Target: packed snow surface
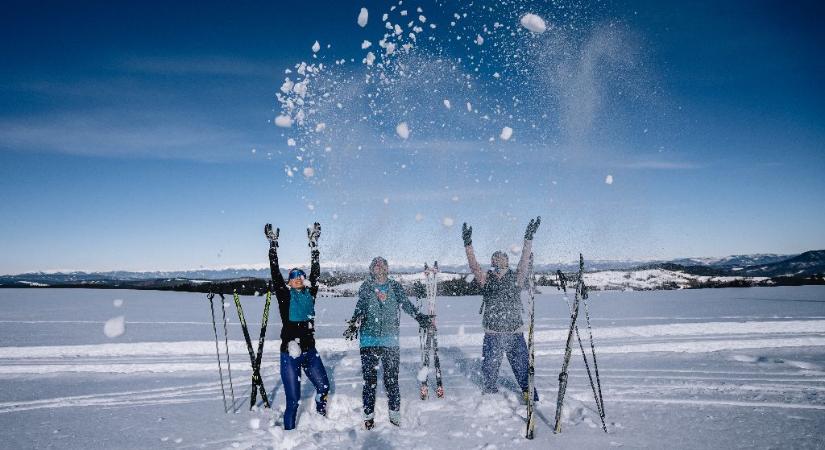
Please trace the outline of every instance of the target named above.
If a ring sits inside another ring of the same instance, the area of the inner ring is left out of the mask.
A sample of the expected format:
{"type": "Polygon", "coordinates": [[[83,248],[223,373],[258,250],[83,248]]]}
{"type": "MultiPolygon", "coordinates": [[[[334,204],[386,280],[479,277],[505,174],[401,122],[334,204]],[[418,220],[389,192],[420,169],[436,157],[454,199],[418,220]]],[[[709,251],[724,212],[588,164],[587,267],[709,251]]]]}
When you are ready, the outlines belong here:
{"type": "MultiPolygon", "coordinates": [[[[536,299],[536,385],[540,398],[535,441],[524,440],[525,410],[506,359],[501,366],[498,394],[480,395],[480,375],[482,332],[478,310],[480,297],[438,297],[436,304],[440,356],[446,397],[418,399],[419,380],[427,379],[434,392],[433,373],[422,369],[418,327],[411,317],[401,313],[401,427],[390,426],[383,384],[379,381],[375,430],[363,430],[361,415],[361,365],[357,344],[340,337],[356,303],[354,298],[319,298],[316,308],[317,345],[330,379],[329,415],[325,418],[314,413],[313,391],[304,377],[296,431],[283,431],[284,394],[279,375],[279,319],[271,314],[261,372],[274,408],[249,410],[250,360],[232,303],[227,311],[235,404],[230,397],[225,359],[223,367],[230,414],[224,414],[209,307],[204,294],[144,291],[63,289],[3,289],[0,294],[0,437],[6,448],[319,448],[585,448],[822,448],[825,419],[825,290],[822,286],[632,292],[591,292],[589,307],[610,434],[602,433],[580,353],[574,350],[560,435],[552,432],[558,374],[568,329],[568,300],[553,287],[541,287],[536,299]],[[112,339],[99,332],[114,310],[129,316],[129,330],[112,339]],[[113,308],[113,298],[125,300],[120,308],[113,308]]],[[[256,348],[264,297],[241,297],[256,348]]],[[[582,338],[588,334],[583,315],[578,316],[582,338]]],[[[220,304],[216,304],[219,334],[222,344],[220,304]]],[[[409,274],[407,283],[424,274],[409,274]]]]}

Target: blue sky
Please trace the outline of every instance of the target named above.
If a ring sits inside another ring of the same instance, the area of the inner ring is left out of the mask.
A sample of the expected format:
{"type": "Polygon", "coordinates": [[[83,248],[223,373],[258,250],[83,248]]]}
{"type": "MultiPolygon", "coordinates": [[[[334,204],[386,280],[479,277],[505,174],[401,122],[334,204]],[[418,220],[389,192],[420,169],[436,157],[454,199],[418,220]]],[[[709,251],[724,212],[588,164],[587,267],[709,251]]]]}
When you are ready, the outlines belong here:
{"type": "Polygon", "coordinates": [[[462,262],[460,222],[473,224],[477,249],[482,255],[517,244],[530,217],[541,214],[544,222],[534,245],[540,261],[569,261],[580,251],[592,259],[645,259],[761,252],[786,253],[825,248],[825,210],[821,206],[825,183],[824,32],[817,20],[825,11],[819,2],[677,2],[615,2],[583,6],[575,2],[474,2],[472,6],[449,2],[406,2],[402,4],[378,2],[300,4],[139,2],[130,4],[12,2],[0,20],[2,69],[0,77],[0,274],[42,270],[176,269],[265,263],[267,246],[261,230],[266,221],[282,228],[282,258],[298,263],[307,260],[304,227],[316,219],[323,223],[322,250],[330,261],[363,262],[380,253],[397,264],[431,260],[462,262]],[[324,63],[325,69],[309,85],[321,106],[305,127],[278,128],[271,121],[283,112],[275,96],[297,63],[324,63]],[[406,28],[422,14],[427,19],[411,52],[387,57],[383,70],[361,63],[368,50],[378,53],[384,14],[406,28]],[[525,12],[539,14],[551,25],[544,34],[532,34],[517,24],[525,12]],[[404,120],[412,130],[409,139],[397,137],[394,127],[404,120]],[[362,29],[355,20],[362,5],[370,11],[369,23],[362,29]],[[383,86],[363,80],[384,74],[392,82],[383,86]],[[498,137],[504,125],[514,129],[512,140],[498,137]],[[314,177],[302,176],[303,167],[313,167],[314,177]],[[316,55],[311,48],[316,39],[322,47],[316,55]],[[286,166],[298,169],[290,178],[286,166]]]}

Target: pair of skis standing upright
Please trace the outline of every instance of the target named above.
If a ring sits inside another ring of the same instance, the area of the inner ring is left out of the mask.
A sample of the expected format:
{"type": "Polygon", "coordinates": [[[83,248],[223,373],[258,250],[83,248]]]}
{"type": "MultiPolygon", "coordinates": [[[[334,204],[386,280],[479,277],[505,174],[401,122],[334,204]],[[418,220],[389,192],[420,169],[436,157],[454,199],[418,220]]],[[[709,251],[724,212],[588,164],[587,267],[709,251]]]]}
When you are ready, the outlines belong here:
{"type": "MultiPolygon", "coordinates": [[[[233,299],[246,343],[251,362],[252,372],[252,387],[250,395],[250,410],[257,404],[257,394],[259,393],[266,409],[271,407],[269,399],[265,389],[260,371],[264,349],[265,336],[268,322],[271,299],[271,286],[266,295],[257,353],[254,349],[238,293],[233,291],[233,299]]],[[[210,303],[218,364],[225,413],[231,409],[235,413],[235,400],[228,346],[227,324],[224,293],[219,293],[223,320],[224,346],[231,397],[231,407],[227,405],[227,401],[224,383],[218,334],[216,324],[214,302],[213,303],[214,293],[210,292],[207,296],[210,303]]]]}
{"type": "MultiPolygon", "coordinates": [[[[580,349],[604,432],[607,432],[603,400],[595,349],[587,302],[588,291],[584,281],[584,262],[583,257],[580,253],[579,265],[574,298],[572,306],[568,303],[571,316],[571,321],[567,337],[562,368],[558,378],[559,382],[555,419],[554,432],[560,434],[563,403],[567,386],[569,363],[572,355],[573,335],[577,338],[580,349]],[[588,356],[584,349],[577,323],[580,303],[584,303],[585,314],[589,335],[595,378],[591,372],[588,356]]],[[[525,437],[532,440],[534,436],[536,408],[534,398],[535,382],[535,350],[534,333],[535,309],[533,256],[531,253],[528,268],[527,286],[530,302],[528,337],[528,382],[527,405],[527,427],[525,437]]],[[[561,271],[557,271],[559,285],[558,289],[563,289],[566,295],[567,289],[567,278],[561,271]]]]}

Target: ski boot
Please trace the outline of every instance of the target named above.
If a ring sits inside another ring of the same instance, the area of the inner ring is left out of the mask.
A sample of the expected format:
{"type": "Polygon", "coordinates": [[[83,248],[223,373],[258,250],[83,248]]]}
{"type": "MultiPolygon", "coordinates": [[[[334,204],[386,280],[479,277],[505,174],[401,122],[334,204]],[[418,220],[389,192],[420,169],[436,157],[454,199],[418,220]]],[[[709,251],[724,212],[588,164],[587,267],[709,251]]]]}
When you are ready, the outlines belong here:
{"type": "Polygon", "coordinates": [[[428,397],[428,389],[427,385],[422,385],[420,388],[420,399],[422,400],[426,400],[428,397]]]}
{"type": "Polygon", "coordinates": [[[327,402],[328,392],[323,394],[316,394],[315,398],[316,404],[316,410],[320,415],[325,416],[327,415],[327,402]]]}
{"type": "Polygon", "coordinates": [[[366,430],[370,430],[374,428],[375,424],[374,423],[374,419],[369,419],[364,421],[364,427],[366,430]]]}
{"type": "Polygon", "coordinates": [[[392,424],[396,426],[400,427],[401,418],[401,414],[400,410],[396,411],[389,410],[389,419],[392,424]]]}
{"type": "Polygon", "coordinates": [[[438,386],[436,390],[436,394],[438,398],[443,398],[445,394],[445,392],[443,386],[438,386]]]}

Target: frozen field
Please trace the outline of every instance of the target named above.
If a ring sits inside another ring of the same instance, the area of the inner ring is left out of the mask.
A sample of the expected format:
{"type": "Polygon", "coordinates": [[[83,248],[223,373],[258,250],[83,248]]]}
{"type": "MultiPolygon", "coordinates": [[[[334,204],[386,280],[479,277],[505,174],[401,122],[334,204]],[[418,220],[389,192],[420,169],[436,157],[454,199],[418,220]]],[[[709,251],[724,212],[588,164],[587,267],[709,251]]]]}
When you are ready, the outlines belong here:
{"type": "MultiPolygon", "coordinates": [[[[250,363],[233,307],[228,310],[237,414],[223,414],[208,301],[202,294],[108,290],[0,290],[0,440],[3,448],[437,448],[766,448],[825,448],[825,287],[785,287],[713,290],[592,293],[590,303],[610,434],[601,432],[580,354],[574,352],[562,435],[552,434],[557,379],[568,321],[563,297],[548,288],[537,299],[537,385],[541,398],[535,441],[523,439],[525,410],[516,397],[514,379],[506,362],[502,365],[499,395],[481,396],[479,385],[481,335],[478,297],[438,297],[440,349],[447,399],[418,400],[416,375],[420,362],[417,328],[409,317],[402,318],[402,428],[389,426],[385,399],[380,386],[376,430],[362,430],[360,407],[361,374],[356,344],[345,342],[340,335],[355,303],[353,298],[320,298],[317,307],[318,344],[332,383],[329,418],[317,417],[311,409],[312,390],[306,386],[297,431],[283,433],[280,414],[284,404],[277,363],[279,320],[273,307],[262,373],[275,410],[248,411],[250,363]],[[126,318],[125,334],[111,338],[104,333],[104,322],[119,315],[126,318]]],[[[263,297],[244,297],[244,305],[254,341],[257,337],[263,297]]]]}

